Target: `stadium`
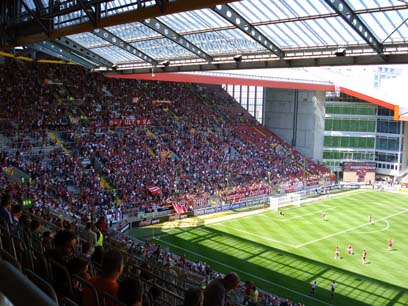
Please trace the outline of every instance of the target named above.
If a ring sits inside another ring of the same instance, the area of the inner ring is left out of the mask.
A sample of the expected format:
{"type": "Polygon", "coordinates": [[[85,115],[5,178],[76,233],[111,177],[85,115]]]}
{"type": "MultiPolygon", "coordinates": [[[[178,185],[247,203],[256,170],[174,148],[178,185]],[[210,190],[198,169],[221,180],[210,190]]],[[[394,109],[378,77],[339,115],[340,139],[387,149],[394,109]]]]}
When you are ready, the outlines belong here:
{"type": "Polygon", "coordinates": [[[403,90],[407,79],[403,64],[408,64],[408,1],[318,0],[297,1],[223,0],[9,0],[0,2],[0,152],[0,300],[2,305],[165,306],[408,305],[408,252],[406,218],[408,210],[408,150],[406,122],[408,109],[403,90]]]}

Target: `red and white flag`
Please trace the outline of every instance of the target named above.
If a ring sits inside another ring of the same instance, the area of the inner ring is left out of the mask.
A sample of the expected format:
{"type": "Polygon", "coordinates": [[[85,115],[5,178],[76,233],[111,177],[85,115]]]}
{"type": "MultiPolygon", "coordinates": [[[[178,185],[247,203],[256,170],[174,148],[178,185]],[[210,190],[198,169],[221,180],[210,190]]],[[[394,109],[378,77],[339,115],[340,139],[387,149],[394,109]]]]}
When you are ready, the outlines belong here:
{"type": "Polygon", "coordinates": [[[161,188],[157,186],[146,186],[146,187],[153,196],[155,196],[161,193],[161,188]]]}

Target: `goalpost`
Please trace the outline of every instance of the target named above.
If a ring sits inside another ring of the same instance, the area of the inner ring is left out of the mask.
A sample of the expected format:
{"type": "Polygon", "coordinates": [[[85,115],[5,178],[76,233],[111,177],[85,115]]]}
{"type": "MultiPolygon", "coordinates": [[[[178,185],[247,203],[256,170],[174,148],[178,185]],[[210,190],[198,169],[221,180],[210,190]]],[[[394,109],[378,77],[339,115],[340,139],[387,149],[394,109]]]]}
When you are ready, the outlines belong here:
{"type": "Polygon", "coordinates": [[[280,196],[270,196],[269,199],[270,209],[273,210],[277,210],[284,207],[292,205],[299,207],[300,205],[300,194],[294,193],[284,195],[280,196]]]}

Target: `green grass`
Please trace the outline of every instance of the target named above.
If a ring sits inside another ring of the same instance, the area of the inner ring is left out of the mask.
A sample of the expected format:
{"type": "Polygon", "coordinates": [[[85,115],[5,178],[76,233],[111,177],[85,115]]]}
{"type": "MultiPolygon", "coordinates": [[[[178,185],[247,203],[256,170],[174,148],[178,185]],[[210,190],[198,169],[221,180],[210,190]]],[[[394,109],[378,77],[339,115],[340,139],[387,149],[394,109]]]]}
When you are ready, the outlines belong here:
{"type": "Polygon", "coordinates": [[[261,289],[310,305],[408,305],[408,195],[395,193],[364,191],[353,191],[296,208],[286,209],[284,218],[273,211],[198,227],[168,229],[132,229],[127,234],[139,237],[154,233],[156,242],[163,246],[168,246],[172,252],[185,255],[192,260],[204,260],[217,270],[224,272],[236,271],[243,280],[252,279],[261,289]],[[318,287],[314,297],[309,296],[310,282],[317,280],[318,287]],[[337,282],[337,288],[334,298],[330,299],[330,285],[333,279],[337,282]],[[367,249],[367,264],[362,264],[361,255],[363,249],[367,249]],[[346,254],[347,244],[352,244],[355,254],[351,255],[346,254]],[[334,259],[335,246],[340,248],[341,259],[334,259]],[[391,237],[394,241],[393,251],[388,250],[387,242],[391,237]],[[322,210],[327,212],[327,221],[322,220],[322,210]],[[373,216],[373,224],[368,224],[368,214],[373,216]]]}

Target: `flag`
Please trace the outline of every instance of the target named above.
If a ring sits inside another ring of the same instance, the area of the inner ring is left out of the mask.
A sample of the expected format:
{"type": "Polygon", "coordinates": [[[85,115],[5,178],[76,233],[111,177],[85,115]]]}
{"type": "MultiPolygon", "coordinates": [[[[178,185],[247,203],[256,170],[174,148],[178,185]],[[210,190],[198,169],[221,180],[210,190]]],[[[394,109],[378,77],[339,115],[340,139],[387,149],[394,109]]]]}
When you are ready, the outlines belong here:
{"type": "Polygon", "coordinates": [[[183,205],[178,203],[172,203],[173,209],[174,209],[176,213],[183,213],[187,212],[187,208],[183,205]]]}
{"type": "Polygon", "coordinates": [[[172,153],[171,151],[161,151],[160,154],[160,158],[165,159],[167,159],[171,157],[172,153]]]}
{"type": "Polygon", "coordinates": [[[161,193],[161,188],[157,186],[155,186],[149,185],[151,186],[146,186],[146,187],[150,193],[154,196],[155,196],[161,193]]]}

